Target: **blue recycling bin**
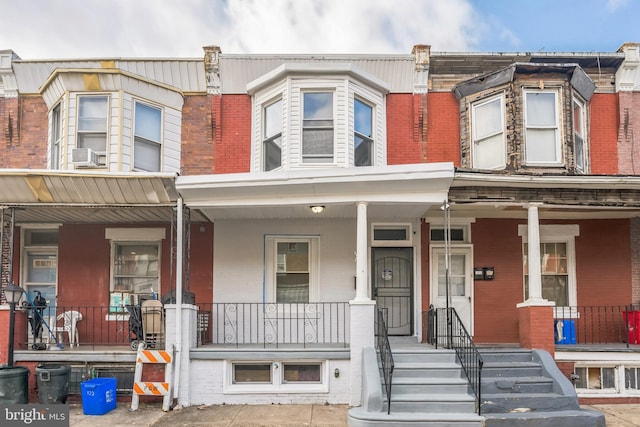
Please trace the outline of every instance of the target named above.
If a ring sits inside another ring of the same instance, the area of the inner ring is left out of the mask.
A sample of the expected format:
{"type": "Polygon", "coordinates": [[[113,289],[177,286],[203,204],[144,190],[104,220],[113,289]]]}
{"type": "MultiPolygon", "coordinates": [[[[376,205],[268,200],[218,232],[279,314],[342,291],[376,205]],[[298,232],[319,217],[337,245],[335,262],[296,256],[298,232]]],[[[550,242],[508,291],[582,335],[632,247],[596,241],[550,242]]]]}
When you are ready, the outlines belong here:
{"type": "Polygon", "coordinates": [[[575,321],[563,319],[564,320],[554,320],[554,338],[555,344],[576,344],[576,334],[575,321]]]}
{"type": "Polygon", "coordinates": [[[116,378],[94,378],[81,383],[82,405],[84,415],[103,415],[116,408],[116,378]]]}

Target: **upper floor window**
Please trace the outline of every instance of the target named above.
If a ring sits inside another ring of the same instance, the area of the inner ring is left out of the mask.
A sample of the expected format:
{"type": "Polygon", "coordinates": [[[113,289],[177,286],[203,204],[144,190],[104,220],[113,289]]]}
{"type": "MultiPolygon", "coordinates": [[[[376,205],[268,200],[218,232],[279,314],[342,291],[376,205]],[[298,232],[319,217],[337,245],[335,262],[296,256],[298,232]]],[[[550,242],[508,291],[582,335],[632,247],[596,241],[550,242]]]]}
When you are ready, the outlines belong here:
{"type": "Polygon", "coordinates": [[[586,144],[585,145],[586,137],[586,111],[584,102],[574,96],[573,101],[573,124],[574,146],[575,166],[577,171],[581,173],[587,173],[587,160],[588,156],[586,144]]]}
{"type": "Polygon", "coordinates": [[[97,153],[105,154],[107,150],[107,136],[108,110],[109,96],[83,96],[78,98],[78,121],[77,144],[77,148],[88,148],[97,153]]]}
{"type": "Polygon", "coordinates": [[[331,163],[334,159],[334,133],[333,92],[308,92],[303,94],[303,128],[302,157],[303,163],[331,163]]]}
{"type": "Polygon", "coordinates": [[[558,94],[556,90],[525,90],[524,94],[525,98],[525,159],[526,163],[532,165],[557,164],[561,163],[561,151],[559,135],[558,94]]]}
{"type": "Polygon", "coordinates": [[[264,107],[263,116],[264,114],[264,128],[263,133],[264,137],[263,144],[263,150],[264,156],[263,163],[265,171],[269,171],[280,167],[282,163],[282,131],[283,127],[282,106],[282,100],[280,99],[264,107]]]}
{"type": "Polygon", "coordinates": [[[356,98],[354,101],[354,166],[372,166],[373,131],[373,107],[366,103],[356,98]]]}
{"type": "Polygon", "coordinates": [[[135,102],[134,129],[134,168],[138,170],[151,171],[161,171],[162,167],[161,156],[162,111],[158,108],[139,102],[135,102]]]}
{"type": "Polygon", "coordinates": [[[505,167],[506,145],[505,146],[504,103],[504,97],[501,95],[491,99],[478,102],[472,105],[472,145],[473,167],[480,169],[500,169],[505,167]]]}
{"type": "Polygon", "coordinates": [[[61,144],[62,133],[61,110],[61,105],[59,102],[53,109],[51,113],[51,169],[60,169],[61,144]]]}

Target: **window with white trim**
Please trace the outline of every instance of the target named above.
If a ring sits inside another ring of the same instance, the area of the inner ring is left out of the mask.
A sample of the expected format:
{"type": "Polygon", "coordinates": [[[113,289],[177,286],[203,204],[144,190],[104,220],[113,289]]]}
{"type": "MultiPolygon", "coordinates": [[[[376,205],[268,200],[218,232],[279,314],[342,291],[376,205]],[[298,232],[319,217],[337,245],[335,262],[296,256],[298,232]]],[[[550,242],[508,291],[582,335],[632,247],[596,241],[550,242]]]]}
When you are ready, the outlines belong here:
{"type": "Polygon", "coordinates": [[[159,242],[114,242],[113,249],[113,290],[117,292],[123,292],[129,294],[142,294],[149,295],[154,294],[159,295],[159,265],[160,247],[159,242]]]}
{"type": "Polygon", "coordinates": [[[562,161],[561,154],[559,121],[558,90],[536,90],[526,89],[524,92],[525,106],[525,161],[527,165],[559,165],[562,161]]]}
{"type": "MultiPolygon", "coordinates": [[[[579,233],[578,225],[540,225],[540,258],[541,270],[542,298],[556,303],[556,312],[563,307],[575,306],[577,302],[576,273],[575,266],[575,238],[579,233]]],[[[523,240],[523,269],[524,299],[529,298],[529,273],[528,258],[527,225],[520,225],[518,231],[523,240]]]]}
{"type": "Polygon", "coordinates": [[[334,97],[332,92],[305,92],[303,95],[303,122],[302,145],[302,159],[303,163],[332,163],[334,159],[334,97]]]}
{"type": "Polygon", "coordinates": [[[267,296],[268,302],[285,303],[297,303],[304,304],[317,301],[318,287],[318,255],[319,237],[287,237],[267,236],[267,263],[266,267],[268,280],[267,296]]]}
{"type": "Polygon", "coordinates": [[[373,159],[372,157],[373,153],[372,151],[374,143],[373,138],[373,107],[361,100],[356,98],[354,101],[354,166],[371,166],[373,159]]]}
{"type": "Polygon", "coordinates": [[[472,105],[472,143],[473,167],[479,169],[501,169],[505,167],[506,163],[506,154],[504,108],[504,95],[499,96],[477,102],[472,105]]]}
{"type": "Polygon", "coordinates": [[[59,169],[61,162],[60,158],[61,156],[62,122],[61,107],[61,103],[59,103],[51,110],[50,148],[51,146],[50,161],[50,169],[59,169]]]}
{"type": "Polygon", "coordinates": [[[588,164],[587,162],[588,156],[586,140],[587,139],[586,118],[586,112],[585,103],[576,97],[573,97],[573,124],[574,146],[575,167],[577,172],[586,173],[588,169],[588,164]]]}
{"type": "Polygon", "coordinates": [[[263,133],[264,137],[263,144],[263,169],[266,171],[274,170],[282,166],[282,133],[283,127],[282,104],[282,99],[278,99],[264,107],[263,112],[264,121],[263,128],[263,133]]]}
{"type": "Polygon", "coordinates": [[[157,172],[162,170],[161,154],[162,150],[162,109],[137,101],[134,101],[134,169],[145,171],[157,172]]]}
{"type": "Polygon", "coordinates": [[[328,362],[311,360],[300,361],[292,360],[272,360],[268,361],[235,361],[226,363],[227,377],[224,388],[224,393],[240,393],[248,391],[254,393],[271,393],[275,392],[290,393],[308,392],[313,393],[324,392],[328,391],[328,362]]]}
{"type": "Polygon", "coordinates": [[[581,367],[575,366],[575,373],[577,377],[575,380],[575,387],[579,390],[589,391],[616,392],[618,391],[617,382],[617,369],[613,366],[587,366],[581,367]]]}
{"type": "Polygon", "coordinates": [[[109,106],[109,97],[101,95],[99,96],[96,95],[92,96],[78,96],[78,115],[77,148],[88,148],[99,154],[106,155],[107,147],[108,110],[109,106]]]}

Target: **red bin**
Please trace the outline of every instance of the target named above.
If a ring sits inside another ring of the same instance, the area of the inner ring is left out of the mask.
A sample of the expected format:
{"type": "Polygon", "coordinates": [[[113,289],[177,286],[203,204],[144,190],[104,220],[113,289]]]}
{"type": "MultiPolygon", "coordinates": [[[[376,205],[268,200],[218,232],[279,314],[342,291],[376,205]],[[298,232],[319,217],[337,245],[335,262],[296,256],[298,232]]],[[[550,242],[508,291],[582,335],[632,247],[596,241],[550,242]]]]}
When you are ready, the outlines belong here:
{"type": "Polygon", "coordinates": [[[628,331],[628,344],[640,344],[640,311],[632,311],[626,312],[626,310],[623,314],[625,322],[627,323],[628,331]]]}

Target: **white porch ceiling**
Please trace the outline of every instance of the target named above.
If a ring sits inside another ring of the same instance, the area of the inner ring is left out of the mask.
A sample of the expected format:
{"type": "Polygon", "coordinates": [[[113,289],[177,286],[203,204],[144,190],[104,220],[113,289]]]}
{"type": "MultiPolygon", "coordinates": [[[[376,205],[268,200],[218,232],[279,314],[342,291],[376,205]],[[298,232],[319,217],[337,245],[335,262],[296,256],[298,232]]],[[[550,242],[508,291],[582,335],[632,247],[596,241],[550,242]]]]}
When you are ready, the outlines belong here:
{"type": "Polygon", "coordinates": [[[186,206],[200,211],[211,220],[240,219],[348,218],[355,218],[357,202],[368,203],[368,216],[374,218],[420,218],[434,205],[440,206],[446,198],[454,173],[453,163],[432,163],[428,164],[360,168],[270,172],[177,177],[176,188],[183,197],[186,206]],[[312,205],[325,205],[325,210],[321,215],[313,214],[308,208],[312,205]]]}

